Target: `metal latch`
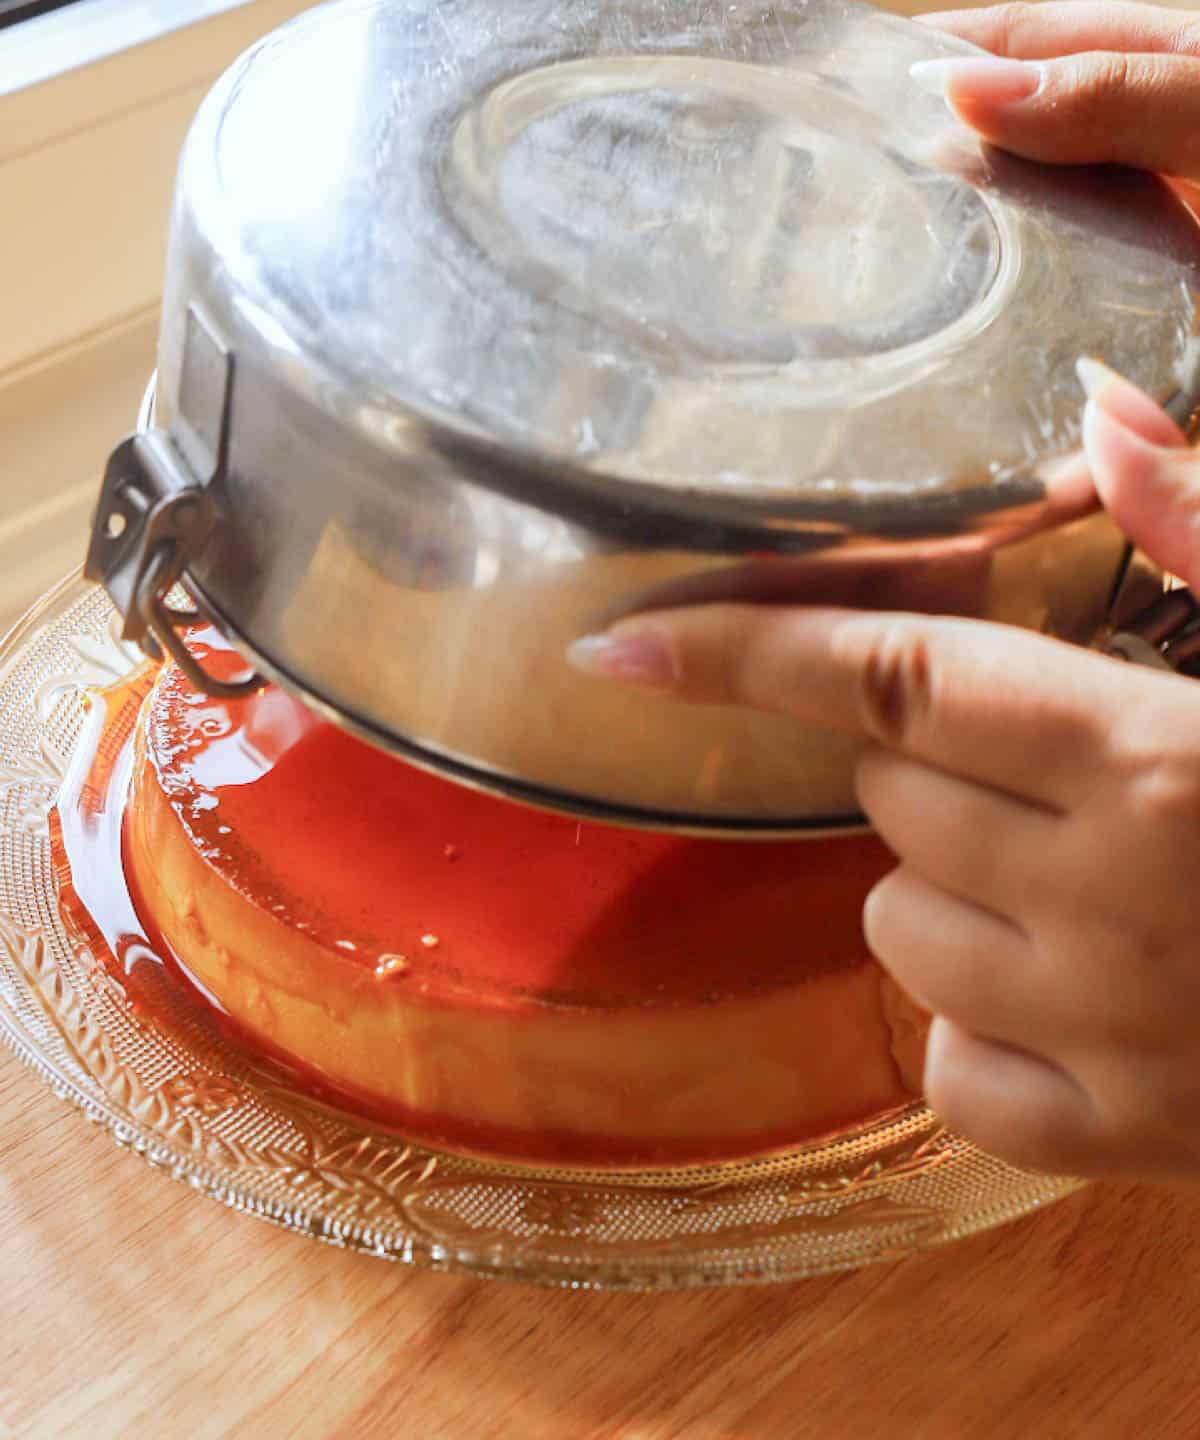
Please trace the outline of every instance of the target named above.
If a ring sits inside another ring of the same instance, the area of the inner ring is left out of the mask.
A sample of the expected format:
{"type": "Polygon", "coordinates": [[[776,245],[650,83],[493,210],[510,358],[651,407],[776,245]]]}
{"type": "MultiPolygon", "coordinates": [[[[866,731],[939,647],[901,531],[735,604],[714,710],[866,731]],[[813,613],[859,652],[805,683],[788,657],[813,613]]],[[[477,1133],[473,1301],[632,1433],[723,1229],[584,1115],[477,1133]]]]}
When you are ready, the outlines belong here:
{"type": "Polygon", "coordinates": [[[168,596],[207,541],[216,520],[210,484],[225,466],[233,358],[201,313],[193,307],[187,317],[180,392],[180,417],[172,434],[152,427],[125,440],[109,458],[94,520],[84,574],[104,586],[123,620],[122,638],[137,643],[154,660],[168,653],[195,687],[217,698],[237,698],[260,688],[265,680],[253,673],[229,681],[209,675],[189,650],[179,629],[213,619],[198,605],[186,608],[170,605],[168,596]]]}
{"type": "Polygon", "coordinates": [[[122,638],[138,643],[154,652],[153,640],[148,644],[151,617],[139,602],[151,574],[158,584],[173,585],[208,538],[214,520],[211,496],[198,485],[164,432],[150,431],[127,438],[108,460],[84,572],[89,578],[103,584],[123,619],[122,638]]]}
{"type": "Polygon", "coordinates": [[[1188,588],[1175,588],[1167,591],[1108,638],[1104,647],[1105,653],[1129,662],[1191,675],[1200,669],[1200,604],[1188,588]]]}
{"type": "Polygon", "coordinates": [[[199,606],[184,608],[169,604],[167,597],[208,538],[215,519],[210,492],[198,484],[165,432],[153,430],[127,438],[113,453],[107,465],[85,565],[85,576],[103,585],[123,620],[121,638],[137,643],[153,659],[168,653],[195,687],[217,698],[236,698],[253,692],[265,682],[253,673],[228,682],[209,674],[188,649],[179,629],[210,619],[199,606]]]}

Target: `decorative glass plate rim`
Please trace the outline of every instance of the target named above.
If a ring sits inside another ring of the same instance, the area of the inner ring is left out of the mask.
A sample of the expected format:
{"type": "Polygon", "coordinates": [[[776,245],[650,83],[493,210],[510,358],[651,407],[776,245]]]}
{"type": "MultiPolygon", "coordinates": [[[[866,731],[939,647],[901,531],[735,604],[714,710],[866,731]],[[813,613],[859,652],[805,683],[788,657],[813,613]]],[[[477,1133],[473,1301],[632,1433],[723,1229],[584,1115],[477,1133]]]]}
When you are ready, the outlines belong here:
{"type": "Polygon", "coordinates": [[[133,647],[119,640],[107,598],[75,573],[46,594],[0,642],[0,1036],[55,1092],[152,1165],[225,1205],[335,1246],[432,1269],[575,1288],[654,1290],[787,1281],[899,1258],[1005,1223],[1074,1192],[1083,1182],[1023,1172],[977,1152],[918,1104],[826,1143],[753,1162],[631,1174],[555,1170],[470,1160],[429,1150],[319,1104],[265,1076],[212,1031],[146,1024],[123,991],[62,923],[50,855],[48,821],[82,721],[85,689],[115,681],[141,660],[133,647]]]}

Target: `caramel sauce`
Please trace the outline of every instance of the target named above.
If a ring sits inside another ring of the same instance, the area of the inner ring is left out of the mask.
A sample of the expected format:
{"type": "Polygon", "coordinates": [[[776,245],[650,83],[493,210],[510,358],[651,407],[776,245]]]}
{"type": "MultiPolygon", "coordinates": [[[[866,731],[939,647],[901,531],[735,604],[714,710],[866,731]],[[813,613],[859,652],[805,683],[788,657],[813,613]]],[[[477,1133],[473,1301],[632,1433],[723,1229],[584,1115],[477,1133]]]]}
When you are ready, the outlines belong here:
{"type": "MultiPolygon", "coordinates": [[[[403,956],[405,976],[437,986],[523,995],[578,1005],[685,1004],[796,982],[805,967],[838,968],[867,961],[858,915],[866,891],[893,863],[882,845],[869,835],[823,842],[692,839],[588,823],[484,795],[418,770],[320,720],[274,687],[241,702],[199,702],[176,671],[168,680],[153,747],[160,780],[203,853],[226,881],[357,964],[376,971],[386,956],[403,956]]],[[[192,641],[208,665],[236,664],[211,630],[192,641]]]]}
{"type": "MultiPolygon", "coordinates": [[[[867,836],[817,843],[696,840],[583,823],[478,794],[415,769],[343,733],[273,687],[245,701],[223,703],[197,696],[171,671],[156,702],[148,743],[160,783],[204,859],[226,881],[382,986],[398,986],[453,1004],[646,1010],[701,1005],[803,983],[804,976],[867,964],[858,913],[868,888],[893,863],[882,845],[867,836]]],[[[93,699],[93,713],[54,817],[52,836],[64,912],[142,1009],[172,1023],[196,1014],[199,988],[133,892],[121,842],[134,774],[134,729],[157,673],[150,667],[93,699]]],[[[347,1087],[248,1035],[203,994],[201,1009],[241,1047],[282,1066],[287,1079],[319,1097],[412,1136],[453,1148],[568,1163],[644,1164],[723,1157],[729,1151],[719,1135],[677,1157],[670,1143],[624,1146],[602,1138],[480,1129],[459,1118],[410,1113],[347,1087]]],[[[216,635],[202,631],[191,642],[213,668],[237,664],[216,635]]],[[[790,1134],[761,1136],[763,1150],[797,1142],[790,1134]]]]}

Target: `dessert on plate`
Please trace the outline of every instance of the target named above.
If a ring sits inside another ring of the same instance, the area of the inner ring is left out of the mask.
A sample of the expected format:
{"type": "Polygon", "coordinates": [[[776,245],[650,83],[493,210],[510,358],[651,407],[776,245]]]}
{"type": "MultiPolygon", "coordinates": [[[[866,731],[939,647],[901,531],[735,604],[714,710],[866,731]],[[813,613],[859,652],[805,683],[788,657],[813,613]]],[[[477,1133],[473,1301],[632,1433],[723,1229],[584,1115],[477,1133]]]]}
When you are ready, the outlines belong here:
{"type": "MultiPolygon", "coordinates": [[[[871,961],[860,933],[861,900],[891,860],[874,837],[768,842],[696,839],[589,824],[503,802],[429,775],[348,735],[275,686],[242,701],[214,702],[166,665],[140,715],[123,847],[128,883],[148,937],[245,1041],[295,1068],[322,1092],[427,1143],[516,1160],[606,1166],[678,1164],[747,1157],[813,1139],[908,1102],[919,1088],[925,1019],[871,961]]],[[[234,671],[241,663],[213,631],[192,637],[207,666],[234,671]]]]}

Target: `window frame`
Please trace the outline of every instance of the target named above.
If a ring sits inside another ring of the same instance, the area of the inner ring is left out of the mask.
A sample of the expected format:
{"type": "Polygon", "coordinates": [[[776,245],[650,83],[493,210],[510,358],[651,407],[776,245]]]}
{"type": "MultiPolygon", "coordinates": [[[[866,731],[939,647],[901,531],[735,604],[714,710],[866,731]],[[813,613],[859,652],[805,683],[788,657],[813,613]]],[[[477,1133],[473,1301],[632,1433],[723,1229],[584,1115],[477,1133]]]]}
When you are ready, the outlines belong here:
{"type": "Polygon", "coordinates": [[[0,28],[25,22],[50,11],[72,4],[79,3],[79,0],[0,0],[0,28]]]}

